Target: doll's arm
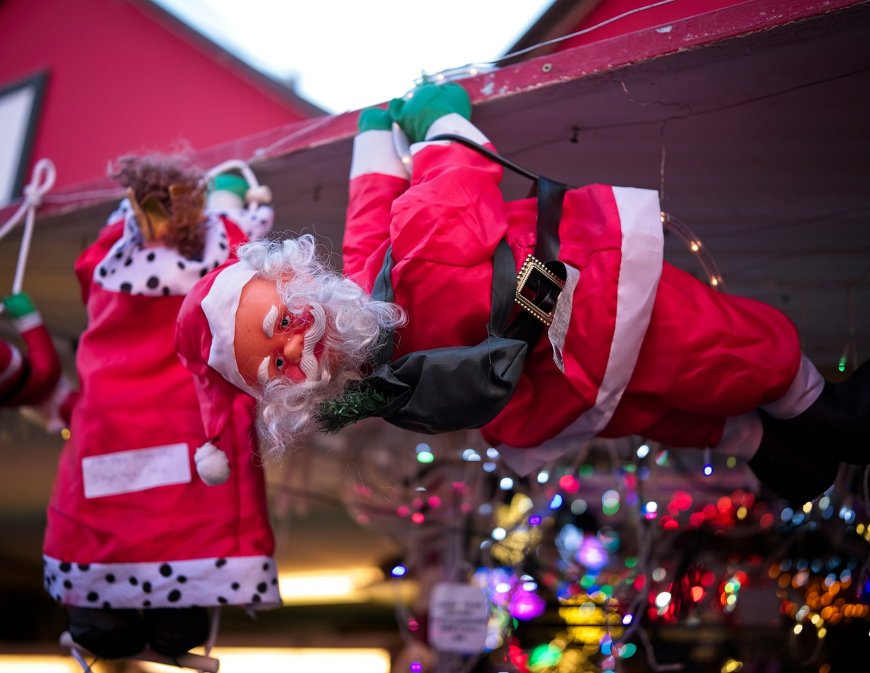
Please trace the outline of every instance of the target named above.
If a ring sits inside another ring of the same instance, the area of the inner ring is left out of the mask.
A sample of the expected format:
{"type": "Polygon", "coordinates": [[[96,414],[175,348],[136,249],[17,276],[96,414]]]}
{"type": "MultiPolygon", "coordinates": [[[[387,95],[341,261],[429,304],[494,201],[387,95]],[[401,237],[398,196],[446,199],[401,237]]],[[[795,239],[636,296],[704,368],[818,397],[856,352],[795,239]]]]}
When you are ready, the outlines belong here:
{"type": "Polygon", "coordinates": [[[456,266],[490,265],[496,246],[508,230],[500,186],[503,170],[499,164],[458,142],[431,139],[443,133],[458,135],[492,149],[491,142],[471,122],[471,105],[467,92],[457,83],[439,85],[427,84],[418,88],[410,98],[392,100],[389,111],[410,140],[413,167],[411,187],[396,202],[393,208],[391,236],[396,264],[406,259],[434,261],[456,266]]]}
{"type": "Polygon", "coordinates": [[[26,354],[14,355],[19,352],[12,346],[4,343],[9,354],[7,369],[0,376],[17,381],[16,385],[6,389],[4,403],[18,406],[38,404],[50,397],[58,382],[61,372],[60,361],[51,339],[39,313],[28,296],[22,292],[2,299],[7,314],[12,320],[13,325],[20,334],[27,348],[26,354]]]}
{"type": "Polygon", "coordinates": [[[394,147],[392,131],[392,119],[386,110],[372,108],[361,112],[358,123],[358,132],[355,137],[350,176],[349,197],[343,246],[343,258],[344,272],[364,287],[370,289],[371,280],[382,262],[382,255],[375,254],[384,248],[389,238],[391,208],[395,199],[407,189],[409,182],[408,174],[394,147]],[[381,258],[376,263],[372,261],[376,256],[381,258]]]}

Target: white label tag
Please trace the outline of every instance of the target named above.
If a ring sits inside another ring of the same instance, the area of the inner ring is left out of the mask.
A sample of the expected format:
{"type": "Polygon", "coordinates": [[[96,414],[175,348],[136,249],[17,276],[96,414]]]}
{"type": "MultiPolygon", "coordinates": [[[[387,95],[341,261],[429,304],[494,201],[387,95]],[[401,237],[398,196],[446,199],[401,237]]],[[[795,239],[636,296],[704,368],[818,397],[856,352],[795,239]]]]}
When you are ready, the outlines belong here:
{"type": "Polygon", "coordinates": [[[82,458],[82,469],[85,497],[90,498],[141,491],[160,486],[191,482],[189,451],[186,443],[175,444],[120,452],[105,455],[82,458]]]}
{"type": "Polygon", "coordinates": [[[553,360],[560,371],[564,374],[564,363],[563,352],[573,306],[573,294],[580,277],[580,271],[565,263],[567,275],[564,287],[559,296],[551,325],[548,330],[548,335],[553,351],[553,360]]]}
{"type": "Polygon", "coordinates": [[[441,651],[471,654],[483,651],[485,647],[489,614],[488,602],[482,589],[461,583],[439,583],[433,589],[430,601],[430,616],[429,639],[432,646],[441,651]]]}

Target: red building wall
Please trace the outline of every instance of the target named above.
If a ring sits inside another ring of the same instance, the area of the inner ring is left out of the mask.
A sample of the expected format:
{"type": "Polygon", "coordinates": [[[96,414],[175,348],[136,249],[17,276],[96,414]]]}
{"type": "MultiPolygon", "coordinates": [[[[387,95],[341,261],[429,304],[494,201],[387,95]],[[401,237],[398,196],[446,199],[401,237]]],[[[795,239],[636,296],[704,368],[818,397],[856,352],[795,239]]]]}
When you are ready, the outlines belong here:
{"type": "Polygon", "coordinates": [[[0,89],[43,71],[48,77],[31,158],[49,157],[57,166],[58,187],[90,182],[105,177],[107,162],[126,152],[169,151],[186,146],[200,149],[312,116],[317,111],[302,101],[295,105],[289,89],[286,96],[253,76],[229,55],[197,38],[144,0],[3,0],[0,4],[0,89]]]}

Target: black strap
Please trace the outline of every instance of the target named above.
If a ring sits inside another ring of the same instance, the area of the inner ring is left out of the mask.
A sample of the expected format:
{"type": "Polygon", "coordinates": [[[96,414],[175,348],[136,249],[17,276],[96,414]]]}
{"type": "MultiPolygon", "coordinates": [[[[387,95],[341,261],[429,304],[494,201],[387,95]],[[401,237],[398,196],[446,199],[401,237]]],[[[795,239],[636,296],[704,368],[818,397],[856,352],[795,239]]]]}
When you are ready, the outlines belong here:
{"type": "MultiPolygon", "coordinates": [[[[536,185],[537,207],[537,232],[534,256],[546,266],[548,270],[564,281],[567,277],[567,272],[563,263],[558,261],[559,247],[559,225],[561,221],[563,201],[567,186],[539,175],[536,185]]],[[[540,338],[545,324],[526,311],[519,311],[507,331],[506,336],[527,341],[530,351],[540,338]]],[[[555,308],[561,289],[539,274],[532,274],[526,284],[526,289],[532,293],[534,303],[546,313],[551,313],[555,308]]]]}
{"type": "Polygon", "coordinates": [[[537,202],[538,212],[535,257],[545,263],[558,260],[559,254],[559,225],[561,221],[564,196],[568,188],[563,184],[542,176],[537,179],[537,202]]]}

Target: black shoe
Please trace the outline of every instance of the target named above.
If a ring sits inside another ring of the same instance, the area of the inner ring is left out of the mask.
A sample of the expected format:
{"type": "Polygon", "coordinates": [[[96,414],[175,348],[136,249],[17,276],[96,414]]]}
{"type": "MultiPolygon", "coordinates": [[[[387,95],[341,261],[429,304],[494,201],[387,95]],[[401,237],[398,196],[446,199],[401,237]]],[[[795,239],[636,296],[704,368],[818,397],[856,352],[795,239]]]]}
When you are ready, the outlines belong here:
{"type": "Polygon", "coordinates": [[[140,653],[145,648],[145,642],[141,617],[137,610],[105,609],[67,607],[69,622],[69,632],[75,642],[97,656],[108,659],[126,658],[140,653]]]}
{"type": "Polygon", "coordinates": [[[207,642],[210,628],[209,619],[205,608],[156,608],[143,610],[143,617],[146,641],[152,650],[167,657],[174,658],[186,653],[193,648],[207,642]]]}
{"type": "Polygon", "coordinates": [[[807,410],[795,418],[787,420],[789,433],[801,436],[805,442],[815,444],[819,451],[833,454],[839,462],[860,465],[870,464],[870,360],[863,364],[847,379],[838,383],[826,383],[820,396],[807,410]]]}
{"type": "Polygon", "coordinates": [[[763,428],[762,440],[758,450],[747,463],[762,484],[781,497],[796,505],[800,505],[817,497],[833,485],[839,469],[839,462],[824,446],[805,443],[807,438],[794,434],[788,421],[774,418],[759,410],[763,428]]]}

